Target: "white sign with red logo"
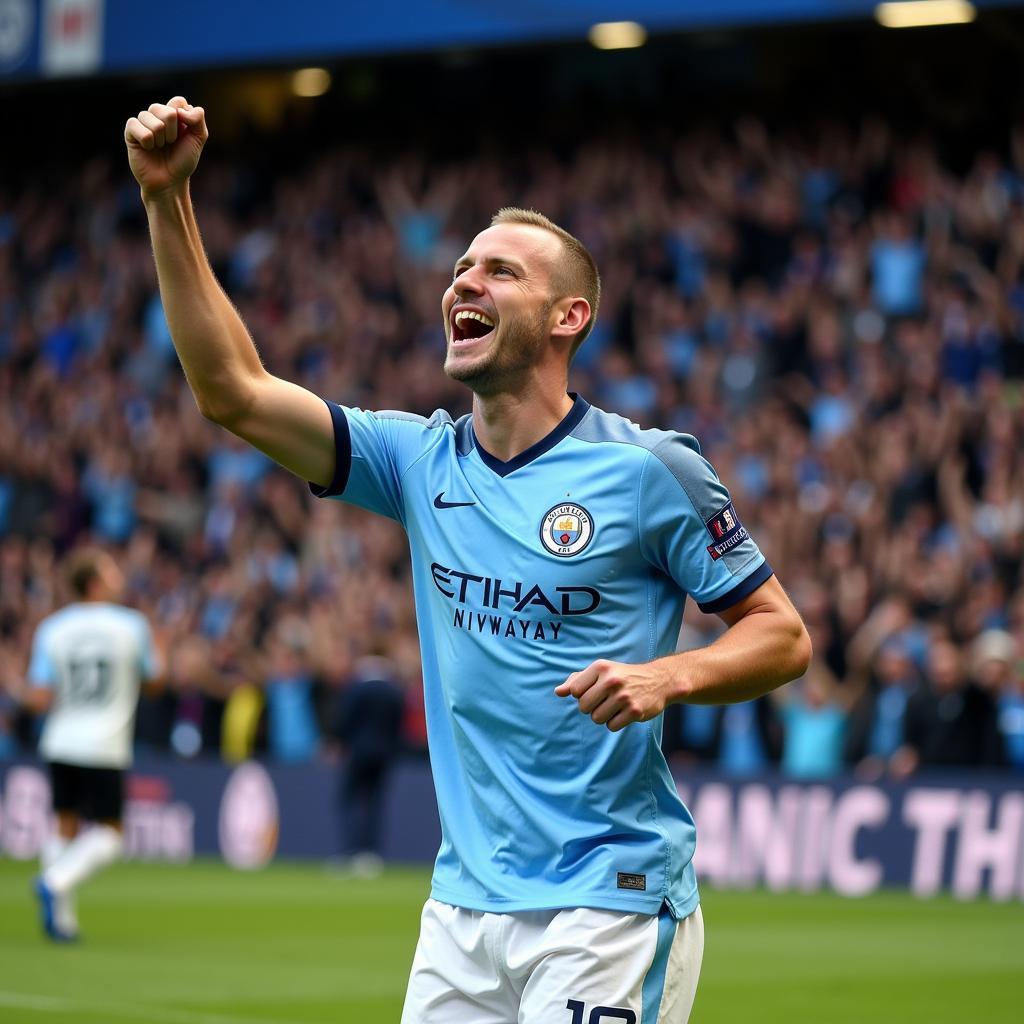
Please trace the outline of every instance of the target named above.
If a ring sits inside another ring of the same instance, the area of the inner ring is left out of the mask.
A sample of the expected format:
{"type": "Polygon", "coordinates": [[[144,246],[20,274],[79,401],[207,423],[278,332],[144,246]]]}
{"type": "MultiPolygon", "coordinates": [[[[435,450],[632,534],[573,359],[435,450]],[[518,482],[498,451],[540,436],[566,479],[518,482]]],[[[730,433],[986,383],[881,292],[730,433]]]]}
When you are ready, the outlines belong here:
{"type": "Polygon", "coordinates": [[[45,0],[44,7],[41,64],[43,72],[50,75],[66,75],[87,74],[97,70],[101,66],[103,49],[103,0],[45,0]]]}

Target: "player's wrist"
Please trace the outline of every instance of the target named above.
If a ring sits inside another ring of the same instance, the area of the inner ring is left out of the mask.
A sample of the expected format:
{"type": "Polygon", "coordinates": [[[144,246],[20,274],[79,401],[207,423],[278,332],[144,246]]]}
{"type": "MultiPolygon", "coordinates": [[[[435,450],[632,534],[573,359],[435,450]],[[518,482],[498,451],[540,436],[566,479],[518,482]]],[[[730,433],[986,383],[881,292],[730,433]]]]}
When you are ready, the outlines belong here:
{"type": "Polygon", "coordinates": [[[189,178],[185,180],[157,188],[148,189],[140,185],[140,192],[143,203],[148,210],[158,211],[162,208],[176,208],[189,197],[189,178]]]}
{"type": "Polygon", "coordinates": [[[667,679],[666,691],[667,695],[666,704],[689,702],[699,687],[699,666],[698,659],[694,657],[695,652],[688,651],[677,654],[664,659],[667,679]]]}

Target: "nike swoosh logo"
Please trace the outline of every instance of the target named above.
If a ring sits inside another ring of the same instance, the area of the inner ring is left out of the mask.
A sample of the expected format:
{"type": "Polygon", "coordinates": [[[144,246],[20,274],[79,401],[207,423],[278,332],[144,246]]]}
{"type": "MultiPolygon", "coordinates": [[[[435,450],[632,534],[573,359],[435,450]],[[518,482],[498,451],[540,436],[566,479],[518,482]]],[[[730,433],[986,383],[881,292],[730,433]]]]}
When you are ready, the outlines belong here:
{"type": "Polygon", "coordinates": [[[476,502],[450,502],[442,500],[444,492],[442,490],[434,499],[433,503],[435,508],[442,509],[471,506],[476,504],[476,502]]]}

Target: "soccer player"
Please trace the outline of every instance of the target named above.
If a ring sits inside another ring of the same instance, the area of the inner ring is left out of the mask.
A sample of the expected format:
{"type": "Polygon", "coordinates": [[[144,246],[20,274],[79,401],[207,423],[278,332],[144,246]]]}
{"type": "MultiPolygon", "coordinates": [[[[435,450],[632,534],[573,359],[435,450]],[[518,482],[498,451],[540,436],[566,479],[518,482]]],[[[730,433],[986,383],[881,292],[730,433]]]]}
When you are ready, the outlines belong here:
{"type": "Polygon", "coordinates": [[[403,1024],[674,1024],[688,1020],[702,957],[703,929],[693,868],[694,829],[660,750],[661,714],[668,702],[718,703],[751,699],[803,673],[811,654],[806,630],[692,436],[642,429],[567,392],[568,363],[592,326],[599,299],[598,271],[583,245],[545,218],[529,211],[502,210],[459,259],[441,305],[448,340],[444,371],[473,390],[473,412],[460,419],[343,408],[266,372],[240,318],[218,285],[205,257],[187,186],[207,137],[204,111],[177,97],[128,119],[124,138],[149,220],[162,297],[175,345],[201,411],[311,483],[316,496],[340,498],[399,521],[407,531],[412,554],[429,738],[443,834],[406,998],[403,1024]],[[728,631],[707,649],[673,654],[686,595],[726,620],[728,631]]]}
{"type": "Polygon", "coordinates": [[[141,686],[158,687],[156,654],[149,624],[140,612],[117,604],[124,580],[113,558],[101,550],[86,549],[71,555],[67,579],[78,600],[44,619],[35,630],[24,701],[35,713],[47,715],[40,740],[40,753],[49,764],[56,832],[45,841],[41,861],[42,872],[34,883],[45,933],[56,942],[68,942],[79,937],[73,894],[82,882],[119,857],[122,851],[123,776],[131,762],[134,719],[141,686]]]}

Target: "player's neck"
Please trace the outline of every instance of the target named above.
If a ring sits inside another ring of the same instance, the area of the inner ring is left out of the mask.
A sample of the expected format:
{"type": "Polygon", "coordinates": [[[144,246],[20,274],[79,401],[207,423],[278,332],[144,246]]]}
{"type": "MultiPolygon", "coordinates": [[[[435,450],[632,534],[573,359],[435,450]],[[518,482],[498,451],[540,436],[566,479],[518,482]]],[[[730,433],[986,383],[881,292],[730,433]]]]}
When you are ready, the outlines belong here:
{"type": "Polygon", "coordinates": [[[530,387],[514,393],[502,393],[484,396],[475,395],[473,405],[473,427],[478,441],[489,454],[500,461],[508,462],[550,434],[572,409],[573,401],[563,387],[555,388],[530,387]]]}

